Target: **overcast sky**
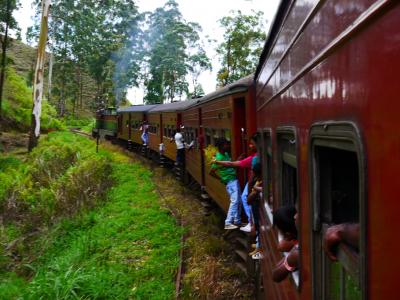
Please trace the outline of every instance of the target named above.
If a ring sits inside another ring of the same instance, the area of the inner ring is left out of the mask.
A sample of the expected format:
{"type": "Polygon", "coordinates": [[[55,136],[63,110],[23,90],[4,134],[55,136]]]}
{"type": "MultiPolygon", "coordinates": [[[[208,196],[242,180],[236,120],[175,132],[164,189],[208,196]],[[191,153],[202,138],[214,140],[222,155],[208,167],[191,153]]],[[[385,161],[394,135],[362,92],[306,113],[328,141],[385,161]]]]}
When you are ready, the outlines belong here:
{"type": "MultiPolygon", "coordinates": [[[[249,13],[253,10],[259,10],[264,12],[265,23],[265,31],[268,32],[269,27],[276,12],[280,0],[204,0],[200,1],[192,0],[175,0],[179,4],[179,8],[186,21],[195,22],[199,23],[203,29],[202,38],[208,36],[212,39],[218,40],[215,45],[206,45],[206,51],[212,62],[213,72],[205,72],[200,76],[199,80],[206,94],[215,90],[216,82],[216,74],[220,66],[216,55],[215,48],[222,39],[223,32],[219,27],[218,20],[228,15],[231,10],[240,10],[244,13],[249,13]]],[[[20,0],[22,8],[14,14],[22,31],[23,40],[25,40],[26,28],[32,25],[33,10],[31,6],[33,0],[20,0]]],[[[148,11],[154,11],[155,9],[164,5],[167,0],[138,0],[136,2],[141,12],[148,11]]],[[[131,89],[128,93],[128,98],[132,103],[137,104],[142,103],[143,93],[141,89],[131,89]]]]}

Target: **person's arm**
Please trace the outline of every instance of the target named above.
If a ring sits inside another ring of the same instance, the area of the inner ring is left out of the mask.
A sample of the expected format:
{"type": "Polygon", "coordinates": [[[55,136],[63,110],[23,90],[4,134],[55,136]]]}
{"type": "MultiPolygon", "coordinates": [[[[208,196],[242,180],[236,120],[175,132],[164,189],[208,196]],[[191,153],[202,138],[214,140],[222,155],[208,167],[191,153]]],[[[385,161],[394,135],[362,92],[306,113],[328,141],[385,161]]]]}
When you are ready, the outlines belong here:
{"type": "Polygon", "coordinates": [[[211,167],[209,174],[213,177],[218,179],[221,180],[221,179],[217,172],[216,173],[216,168],[211,167]]]}
{"type": "Polygon", "coordinates": [[[216,161],[213,163],[215,163],[222,166],[229,167],[239,167],[240,165],[240,161],[216,161]]]}
{"type": "Polygon", "coordinates": [[[298,267],[299,252],[297,248],[293,248],[290,252],[287,257],[283,258],[277,265],[274,269],[273,272],[273,280],[276,282],[280,282],[286,278],[290,273],[295,271],[298,267]]]}
{"type": "Polygon", "coordinates": [[[359,236],[359,224],[355,223],[344,223],[342,224],[334,225],[328,228],[325,234],[324,239],[324,249],[327,255],[331,260],[336,261],[337,259],[336,253],[338,245],[342,243],[348,244],[358,250],[359,236]]]}

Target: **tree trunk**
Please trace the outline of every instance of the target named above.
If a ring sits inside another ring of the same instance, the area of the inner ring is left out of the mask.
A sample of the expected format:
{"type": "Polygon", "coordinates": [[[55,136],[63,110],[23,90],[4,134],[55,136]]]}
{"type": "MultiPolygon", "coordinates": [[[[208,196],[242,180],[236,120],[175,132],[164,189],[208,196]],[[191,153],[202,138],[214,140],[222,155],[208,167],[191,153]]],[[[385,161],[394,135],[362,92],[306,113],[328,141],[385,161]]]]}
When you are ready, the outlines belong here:
{"type": "Polygon", "coordinates": [[[48,99],[49,103],[51,100],[51,96],[52,80],[53,63],[54,55],[53,57],[53,53],[50,53],[49,67],[48,82],[48,99]]]}
{"type": "Polygon", "coordinates": [[[37,146],[38,139],[40,135],[40,124],[41,108],[43,92],[44,74],[45,52],[46,45],[47,41],[48,25],[48,17],[50,6],[51,0],[42,0],[42,11],[41,26],[40,35],[37,54],[37,59],[35,71],[33,91],[33,106],[30,137],[29,140],[28,151],[30,151],[37,146]]]}
{"type": "Polygon", "coordinates": [[[11,17],[10,7],[11,5],[11,0],[7,0],[6,15],[7,13],[6,20],[6,25],[4,38],[2,44],[2,53],[1,64],[0,85],[0,120],[1,122],[2,114],[2,102],[3,90],[5,78],[6,57],[6,53],[8,40],[8,32],[9,24],[11,17]]]}

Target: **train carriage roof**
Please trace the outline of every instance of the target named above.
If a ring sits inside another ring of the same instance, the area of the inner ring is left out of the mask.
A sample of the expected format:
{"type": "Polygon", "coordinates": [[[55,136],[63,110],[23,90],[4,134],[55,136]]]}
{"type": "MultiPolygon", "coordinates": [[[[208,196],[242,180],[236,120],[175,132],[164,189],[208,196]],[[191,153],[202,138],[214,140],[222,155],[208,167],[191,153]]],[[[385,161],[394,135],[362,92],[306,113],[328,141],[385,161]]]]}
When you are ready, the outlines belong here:
{"type": "Polygon", "coordinates": [[[134,105],[127,107],[121,108],[117,110],[118,113],[133,112],[147,112],[152,109],[160,105],[155,104],[157,105],[134,105]]]}
{"type": "Polygon", "coordinates": [[[272,21],[272,24],[267,35],[267,39],[264,45],[264,47],[260,57],[258,65],[255,72],[254,77],[256,80],[260,73],[265,61],[268,57],[281,28],[284,22],[288,12],[290,8],[294,1],[292,0],[286,1],[288,0],[281,0],[276,13],[272,21]]]}
{"type": "Polygon", "coordinates": [[[183,101],[168,103],[160,105],[159,105],[150,111],[150,113],[157,112],[169,112],[182,111],[198,103],[201,98],[197,98],[199,99],[191,99],[183,101]]]}
{"type": "Polygon", "coordinates": [[[251,74],[221,88],[198,99],[198,103],[202,104],[203,103],[227,96],[233,94],[242,92],[246,92],[253,83],[254,78],[254,74],[251,74]]]}

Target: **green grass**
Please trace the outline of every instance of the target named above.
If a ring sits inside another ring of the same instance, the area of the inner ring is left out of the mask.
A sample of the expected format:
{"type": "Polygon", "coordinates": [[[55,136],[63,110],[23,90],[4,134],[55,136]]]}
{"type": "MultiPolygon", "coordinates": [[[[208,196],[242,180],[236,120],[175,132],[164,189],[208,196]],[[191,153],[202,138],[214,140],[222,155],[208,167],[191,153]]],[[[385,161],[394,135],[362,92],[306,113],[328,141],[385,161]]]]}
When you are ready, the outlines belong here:
{"type": "MultiPolygon", "coordinates": [[[[160,209],[159,197],[154,189],[151,172],[139,165],[129,162],[125,156],[101,150],[99,154],[95,154],[95,144],[87,139],[63,132],[51,134],[40,146],[47,148],[51,145],[62,146],[69,144],[80,150],[77,160],[84,161],[95,155],[111,161],[111,181],[113,185],[107,192],[106,201],[98,202],[95,207],[83,209],[72,217],[62,218],[52,225],[29,245],[28,249],[22,249],[24,257],[16,273],[11,270],[0,272],[0,299],[172,299],[174,295],[174,276],[178,265],[181,229],[175,225],[175,220],[164,210],[160,209]]],[[[3,231],[2,242],[8,242],[20,234],[18,225],[10,224],[3,231]]],[[[9,159],[8,163],[0,161],[0,166],[20,163],[9,159]]],[[[44,157],[38,153],[33,153],[31,158],[44,157]]],[[[62,178],[67,171],[61,171],[58,181],[62,178]]]]}

